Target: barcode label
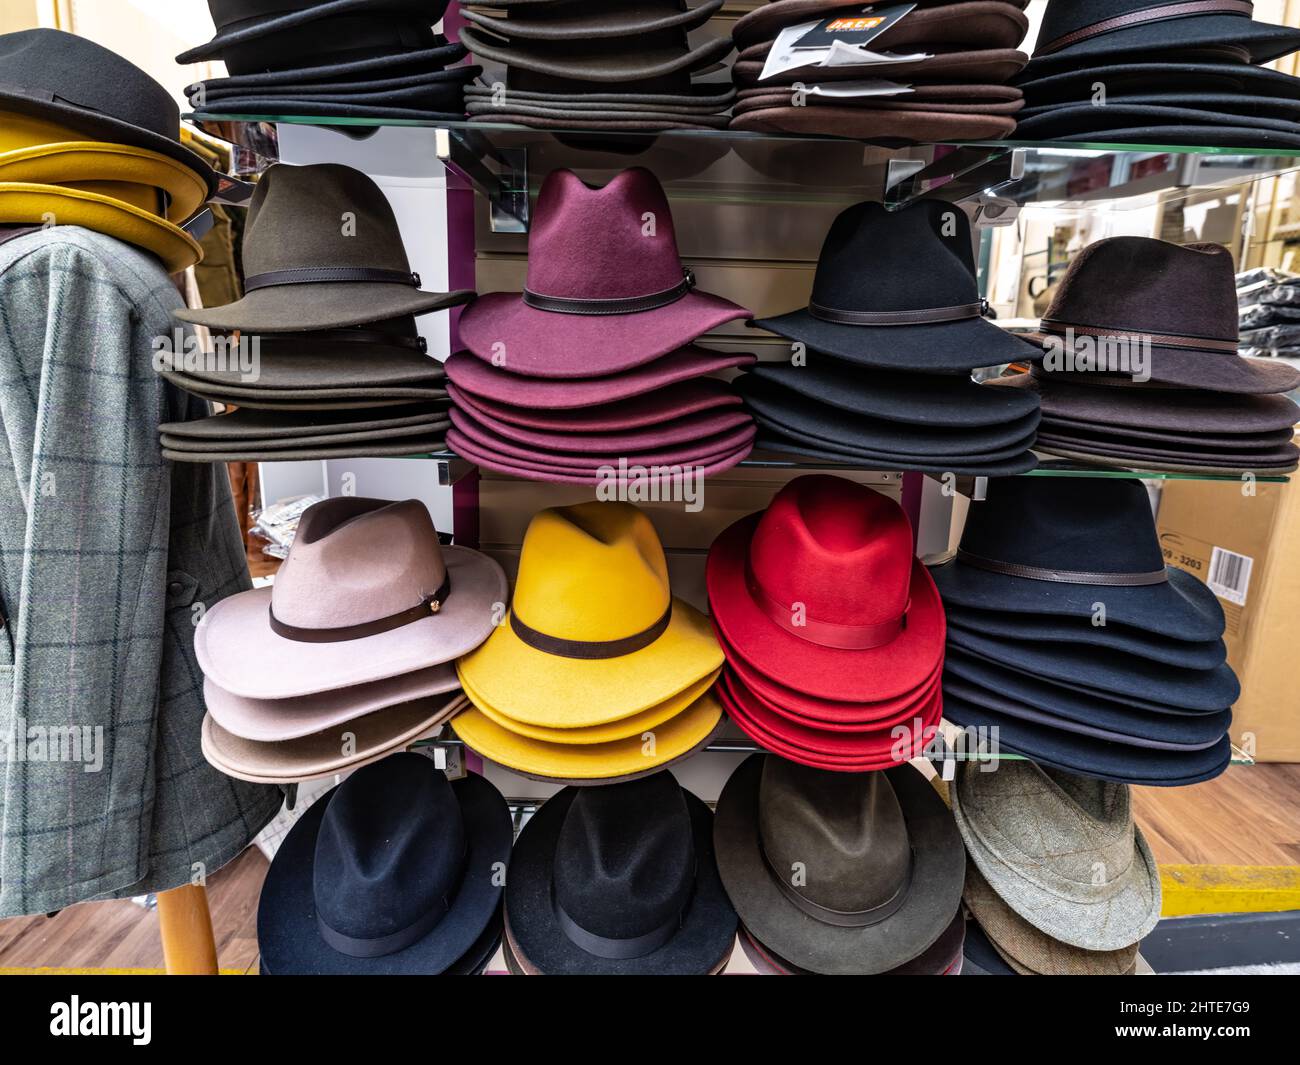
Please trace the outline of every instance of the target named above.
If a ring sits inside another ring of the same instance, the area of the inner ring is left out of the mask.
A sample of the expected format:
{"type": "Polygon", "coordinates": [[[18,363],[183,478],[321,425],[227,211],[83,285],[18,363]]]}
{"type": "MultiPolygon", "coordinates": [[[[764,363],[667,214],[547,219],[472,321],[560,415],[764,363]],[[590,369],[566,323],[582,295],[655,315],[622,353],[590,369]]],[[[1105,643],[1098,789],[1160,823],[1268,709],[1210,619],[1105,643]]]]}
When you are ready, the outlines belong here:
{"type": "Polygon", "coordinates": [[[1251,557],[1231,552],[1216,546],[1212,549],[1207,585],[1217,595],[1239,606],[1245,606],[1253,562],[1251,557]]]}

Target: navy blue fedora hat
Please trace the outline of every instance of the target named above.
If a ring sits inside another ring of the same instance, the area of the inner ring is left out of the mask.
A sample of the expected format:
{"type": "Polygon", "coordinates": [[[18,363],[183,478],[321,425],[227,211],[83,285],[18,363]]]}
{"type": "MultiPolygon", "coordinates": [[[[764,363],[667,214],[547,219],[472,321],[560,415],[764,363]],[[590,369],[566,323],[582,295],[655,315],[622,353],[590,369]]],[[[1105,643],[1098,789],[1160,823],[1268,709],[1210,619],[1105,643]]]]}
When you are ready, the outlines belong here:
{"type": "Polygon", "coordinates": [[[493,921],[501,901],[513,830],[507,802],[490,782],[474,773],[452,784],[426,757],[403,752],[361,768],[311,806],[285,837],[267,874],[258,908],[258,946],[275,974],[438,974],[448,971],[475,946],[493,921]]]}
{"type": "Polygon", "coordinates": [[[996,458],[989,456],[961,456],[927,459],[890,452],[872,452],[832,446],[809,440],[761,418],[756,418],[761,429],[754,443],[754,451],[763,450],[804,456],[824,461],[829,464],[860,465],[873,463],[877,469],[914,471],[929,473],[997,477],[1011,477],[1028,472],[1038,465],[1037,459],[1027,450],[1012,451],[1013,457],[996,458]]]}
{"type": "Polygon", "coordinates": [[[945,201],[926,199],[892,213],[881,204],[867,201],[847,208],[836,218],[825,239],[818,261],[811,301],[806,308],[754,321],[753,325],[848,362],[885,369],[940,373],[967,373],[973,368],[1042,359],[1041,349],[999,328],[983,316],[986,306],[978,290],[969,220],[962,210],[945,201]]]}
{"type": "Polygon", "coordinates": [[[1224,630],[1224,611],[1213,593],[1189,573],[1165,565],[1146,489],[1134,479],[1051,478],[1001,479],[989,483],[986,499],[971,505],[956,558],[931,570],[943,600],[960,606],[1020,614],[1047,615],[1090,619],[1103,601],[1109,622],[1156,632],[1172,638],[1196,642],[1219,639],[1224,630]]]}
{"type": "Polygon", "coordinates": [[[550,975],[707,975],[729,956],[734,944],[738,920],[721,882],[714,854],[712,811],[666,772],[598,788],[568,786],[547,800],[519,834],[506,891],[506,923],[521,967],[550,975]]]}

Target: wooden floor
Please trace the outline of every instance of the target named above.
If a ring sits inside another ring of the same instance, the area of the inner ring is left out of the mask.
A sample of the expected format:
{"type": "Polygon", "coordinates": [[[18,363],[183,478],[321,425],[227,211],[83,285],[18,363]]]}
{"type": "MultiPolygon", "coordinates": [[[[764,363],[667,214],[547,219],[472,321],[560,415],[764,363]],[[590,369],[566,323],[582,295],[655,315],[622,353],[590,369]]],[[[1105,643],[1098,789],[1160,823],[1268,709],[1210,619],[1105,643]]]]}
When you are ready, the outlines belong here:
{"type": "MultiPolygon", "coordinates": [[[[1222,777],[1204,784],[1174,789],[1134,788],[1137,816],[1159,863],[1234,865],[1300,865],[1300,766],[1231,767],[1222,777]]],[[[128,901],[77,905],[51,918],[41,916],[0,921],[0,969],[79,968],[124,969],[159,969],[162,965],[157,915],[128,901]]],[[[252,849],[210,879],[209,896],[221,967],[226,972],[256,971],[256,903],[267,864],[260,852],[252,849]]]]}

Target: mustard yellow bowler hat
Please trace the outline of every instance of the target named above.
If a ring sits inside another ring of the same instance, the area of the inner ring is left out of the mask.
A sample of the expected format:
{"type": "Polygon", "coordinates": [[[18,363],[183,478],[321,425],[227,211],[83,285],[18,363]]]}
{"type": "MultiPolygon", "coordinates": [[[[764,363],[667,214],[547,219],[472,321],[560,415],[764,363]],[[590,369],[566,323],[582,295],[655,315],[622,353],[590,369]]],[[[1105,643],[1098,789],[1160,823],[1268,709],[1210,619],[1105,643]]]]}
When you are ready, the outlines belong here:
{"type": "Polygon", "coordinates": [[[628,718],[666,702],[722,667],[723,655],[706,616],[671,594],[664,550],[648,517],[635,506],[619,502],[594,502],[540,511],[531,521],[523,543],[512,609],[486,642],[457,662],[463,685],[505,719],[547,729],[589,728],[628,718]]]}

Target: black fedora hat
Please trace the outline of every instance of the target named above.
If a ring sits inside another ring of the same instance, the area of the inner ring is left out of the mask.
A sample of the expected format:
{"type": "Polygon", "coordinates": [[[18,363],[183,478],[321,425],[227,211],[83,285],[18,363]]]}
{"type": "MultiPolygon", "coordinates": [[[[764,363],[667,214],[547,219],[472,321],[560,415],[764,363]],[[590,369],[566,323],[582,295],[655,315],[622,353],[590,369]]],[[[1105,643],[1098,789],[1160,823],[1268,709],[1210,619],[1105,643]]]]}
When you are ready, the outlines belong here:
{"type": "Polygon", "coordinates": [[[712,971],[731,951],[737,926],[736,915],[720,881],[714,855],[711,812],[698,798],[681,788],[673,776],[663,771],[638,779],[596,788],[565,788],[545,802],[519,834],[506,891],[506,920],[521,962],[546,974],[603,975],[703,975],[712,971]]]}
{"type": "MultiPolygon", "coordinates": [[[[1186,120],[1195,123],[1238,125],[1251,125],[1256,118],[1295,123],[1300,116],[1300,97],[1290,95],[1266,96],[1240,92],[1189,92],[1179,87],[1175,90],[1110,93],[1104,108],[1139,109],[1136,113],[1144,120],[1164,114],[1162,109],[1175,108],[1187,112],[1186,120]]],[[[1023,108],[1017,115],[1020,123],[1050,115],[1057,117],[1062,132],[1096,129],[1092,124],[1074,123],[1072,119],[1082,117],[1082,108],[1097,110],[1098,106],[1085,101],[1034,104],[1023,108]]],[[[1113,116],[1107,128],[1130,124],[1115,121],[1113,116]]]]}
{"type": "Polygon", "coordinates": [[[180,320],[228,331],[289,333],[342,328],[439,310],[470,302],[473,292],[430,293],[421,291],[419,275],[412,274],[392,207],[373,180],[358,170],[333,163],[299,167],[277,163],[262,177],[251,201],[243,246],[245,296],[229,306],[177,311],[180,320]]]}
{"type": "Polygon", "coordinates": [[[402,752],[359,769],[311,806],[285,837],[268,872],[257,911],[260,950],[275,974],[442,973],[451,967],[478,942],[496,915],[502,896],[513,831],[508,805],[492,783],[474,773],[452,784],[426,757],[402,752]]]}
{"type": "Polygon", "coordinates": [[[51,121],[80,132],[89,139],[149,149],[179,162],[206,180],[210,192],[215,191],[217,179],[210,166],[180,142],[180,112],[170,93],[150,76],[124,58],[86,38],[58,30],[41,28],[0,35],[0,111],[51,121]]]}
{"type": "Polygon", "coordinates": [[[1037,114],[1018,116],[1017,133],[1024,139],[1052,140],[1077,135],[1089,135],[1101,140],[1110,131],[1150,127],[1169,127],[1188,126],[1212,137],[1217,127],[1248,128],[1264,134],[1273,133],[1295,135],[1300,129],[1295,119],[1300,107],[1296,101],[1283,101],[1282,117],[1263,114],[1261,101],[1248,98],[1243,102],[1206,96],[1198,106],[1180,106],[1176,104],[1133,102],[1120,98],[1110,98],[1104,107],[1085,102],[1069,105],[1056,105],[1037,114]]]}
{"type": "Polygon", "coordinates": [[[560,40],[637,37],[645,33],[674,28],[690,30],[702,25],[723,7],[723,0],[706,0],[694,7],[688,7],[684,0],[636,0],[612,4],[607,0],[560,0],[560,2],[503,5],[509,12],[508,19],[469,9],[462,11],[467,21],[511,40],[560,40]]]}
{"type": "Polygon", "coordinates": [[[1071,418],[1045,417],[1042,424],[1043,431],[1062,434],[1099,443],[1193,452],[1210,452],[1216,449],[1231,452],[1246,452],[1251,453],[1275,450],[1291,442],[1295,431],[1289,427],[1277,430],[1219,434],[1149,430],[1084,422],[1071,418]]]}
{"type": "Polygon", "coordinates": [[[990,482],[985,500],[972,503],[955,559],[930,569],[943,599],[965,607],[1014,613],[1091,619],[1099,600],[1105,602],[1107,621],[1190,641],[1215,640],[1224,633],[1224,613],[1214,594],[1194,576],[1165,564],[1147,494],[1140,482],[1124,479],[1050,477],[1038,479],[1001,479],[990,482]]]}
{"type": "Polygon", "coordinates": [[[1226,48],[1239,52],[1243,61],[1255,64],[1266,63],[1300,49],[1300,29],[1252,21],[1253,5],[1249,0],[1202,0],[1192,3],[1163,0],[1048,0],[1029,69],[1057,69],[1064,66],[1111,60],[1120,55],[1133,55],[1149,59],[1152,54],[1226,48]]]}
{"type": "Polygon", "coordinates": [[[757,320],[754,325],[843,360],[876,368],[941,373],[965,373],[974,368],[1042,357],[1040,351],[983,318],[985,304],[978,293],[969,220],[961,209],[944,201],[927,199],[893,213],[880,204],[866,201],[846,209],[835,220],[821,249],[810,306],[780,316],[757,320]]]}
{"type": "Polygon", "coordinates": [[[760,431],[754,443],[754,450],[803,456],[823,461],[830,465],[847,465],[885,470],[902,470],[940,474],[950,473],[961,476],[1013,477],[1033,470],[1038,464],[1037,458],[1028,450],[1014,449],[1011,457],[969,456],[936,457],[924,459],[894,452],[871,452],[838,447],[811,441],[804,437],[795,435],[760,418],[756,418],[760,431]]]}
{"type": "Polygon", "coordinates": [[[1015,82],[1031,105],[1090,100],[1098,83],[1105,87],[1108,99],[1144,93],[1169,92],[1202,94],[1246,92],[1269,97],[1300,98],[1300,79],[1281,71],[1241,63],[1211,62],[1184,62],[1170,57],[1160,61],[1152,59],[1096,65],[1088,64],[1076,69],[1018,77],[1015,82]]]}
{"type": "Polygon", "coordinates": [[[959,908],[966,856],[951,813],[925,778],[909,764],[878,772],[849,774],[809,768],[769,755],[752,755],[733,772],[718,799],[714,834],[722,878],[743,922],[760,941],[800,967],[824,975],[877,974],[899,967],[922,954],[943,935],[959,908]],[[797,866],[806,872],[806,879],[794,877],[797,866]]]}

